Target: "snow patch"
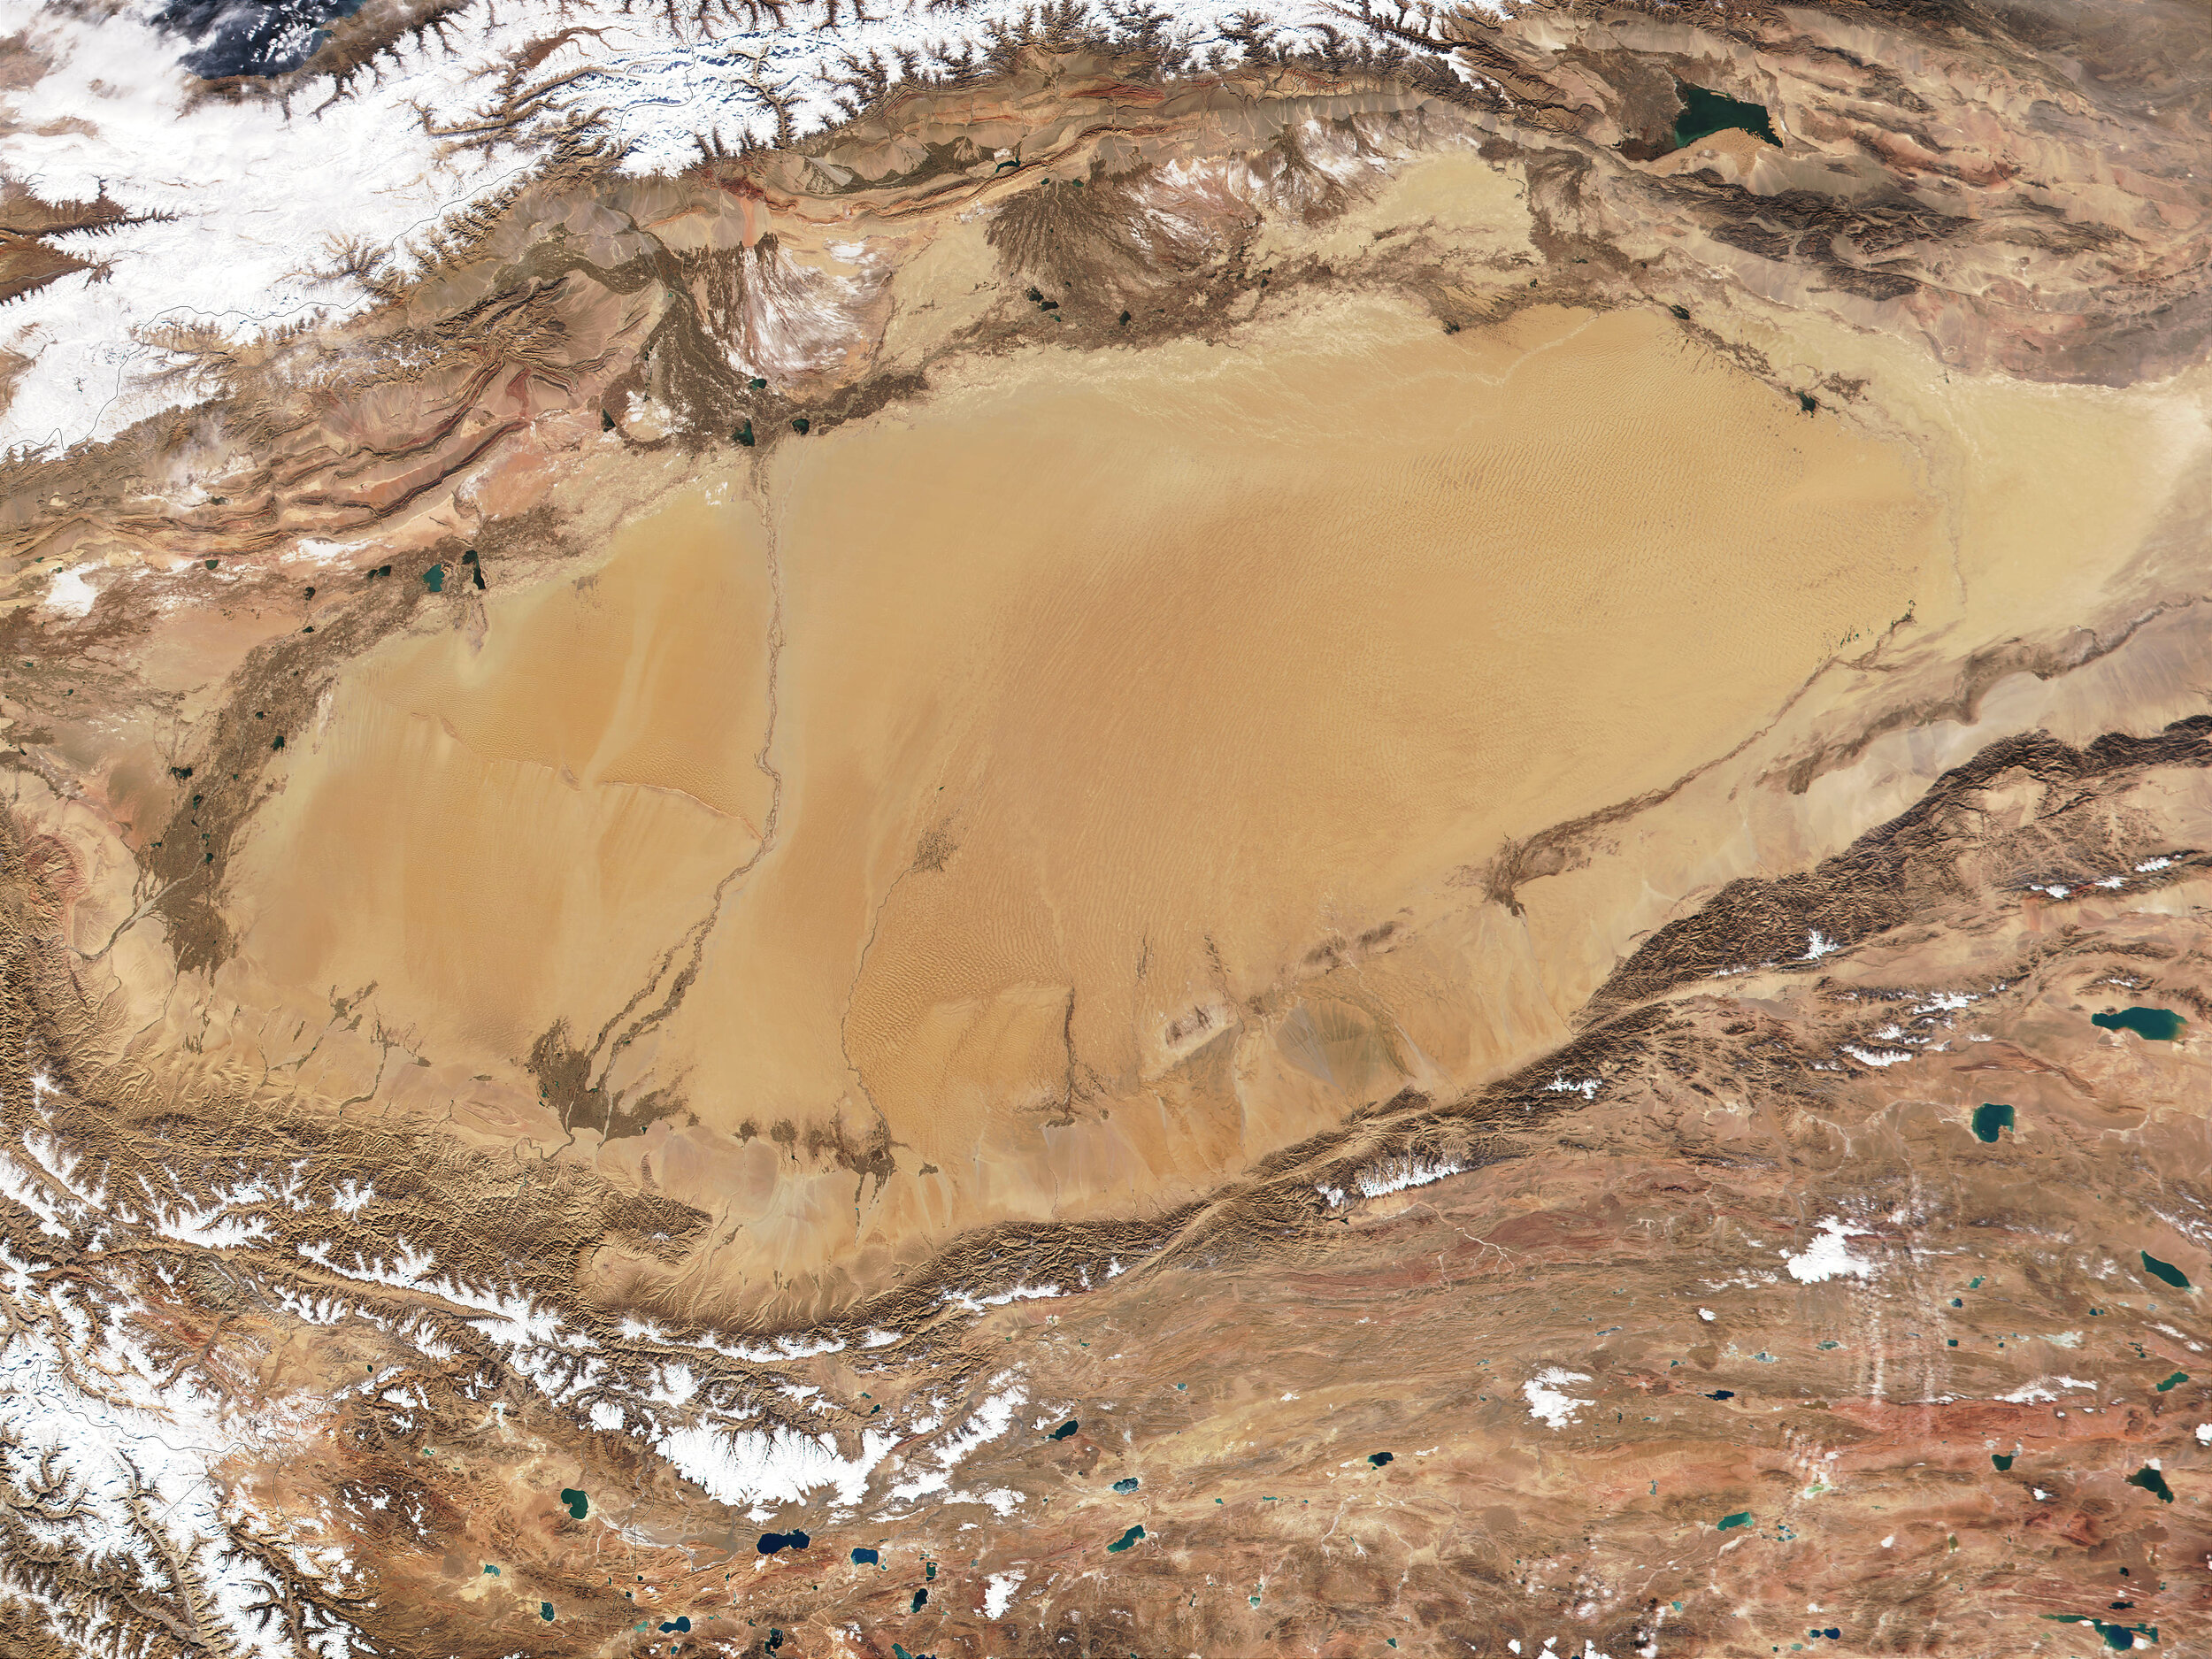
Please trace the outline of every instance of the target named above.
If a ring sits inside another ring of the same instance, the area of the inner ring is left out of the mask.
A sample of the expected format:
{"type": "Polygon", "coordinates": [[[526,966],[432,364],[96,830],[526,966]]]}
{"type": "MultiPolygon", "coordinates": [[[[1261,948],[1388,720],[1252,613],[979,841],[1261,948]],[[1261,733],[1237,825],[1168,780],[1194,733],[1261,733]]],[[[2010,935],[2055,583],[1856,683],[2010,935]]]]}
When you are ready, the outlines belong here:
{"type": "Polygon", "coordinates": [[[2094,1391],[2097,1386],[2092,1381],[2084,1381],[2062,1375],[2056,1377],[2040,1379],[2009,1394],[1997,1396],[2000,1401],[2011,1403],[2030,1403],[2052,1402],[2062,1397],[2061,1394],[2054,1391],[2052,1384],[2060,1389],[2075,1389],[2094,1391]]]}
{"type": "Polygon", "coordinates": [[[949,1494],[946,1502],[971,1502],[987,1505],[1002,1517],[1008,1516],[1024,1502],[1024,1494],[1012,1488],[998,1487],[978,1492],[961,1491],[949,1494]]]}
{"type": "Polygon", "coordinates": [[[1846,1043],[1839,1050],[1866,1065],[1883,1069],[1911,1059],[1915,1056],[1909,1051],[1893,1049],[1870,1049],[1861,1045],[1846,1043]]]}
{"type": "Polygon", "coordinates": [[[1363,1196],[1371,1199],[1434,1182],[1463,1171],[1466,1166],[1454,1159],[1435,1159],[1409,1156],[1402,1159],[1391,1160],[1359,1176],[1356,1184],[1363,1196]]]}
{"type": "Polygon", "coordinates": [[[96,601],[98,592],[86,578],[81,566],[56,572],[49,584],[45,603],[47,608],[60,615],[81,618],[88,614],[96,601]]]}
{"type": "Polygon", "coordinates": [[[1556,1431],[1568,1425],[1580,1409],[1592,1402],[1571,1397],[1562,1391],[1565,1386],[1593,1379],[1588,1375],[1555,1367],[1547,1369],[1525,1384],[1522,1391],[1529,1404],[1530,1415],[1556,1431]]]}
{"type": "Polygon", "coordinates": [[[987,1617],[995,1621],[1004,1616],[1017,1590],[1025,1578],[1025,1574],[1019,1570],[1012,1570],[1007,1572],[990,1575],[986,1580],[985,1611],[987,1617]]]}
{"type": "MultiPolygon", "coordinates": [[[[0,350],[30,359],[0,418],[0,453],[75,445],[204,395],[158,373],[176,362],[148,334],[164,325],[208,327],[247,338],[287,323],[352,315],[368,302],[359,286],[334,273],[341,239],[410,257],[405,245],[535,167],[571,119],[589,119],[623,151],[622,171],[638,176],[676,173],[698,160],[700,139],[731,149],[773,139],[778,118],[755,83],[786,99],[802,135],[839,117],[844,64],[875,59],[896,72],[896,56],[943,44],[989,50],[988,32],[1031,9],[1021,0],[981,0],[952,12],[914,0],[837,13],[801,0],[785,21],[718,38],[676,8],[635,8],[614,0],[520,0],[448,8],[436,29],[402,37],[340,96],[328,77],[302,85],[286,106],[251,96],[211,99],[179,60],[179,42],[156,26],[159,0],[130,0],[111,8],[14,7],[27,41],[20,60],[45,69],[0,94],[12,177],[31,180],[47,200],[91,200],[104,190],[134,219],[98,237],[96,268],[67,274],[12,303],[0,324],[0,350]],[[485,131],[490,93],[511,70],[526,127],[485,149],[444,142],[436,129],[485,131]]],[[[1170,35],[1177,42],[1208,47],[1248,0],[1179,0],[1170,35]]],[[[1323,0],[1280,0],[1271,19],[1288,33],[1342,21],[1323,0]]]]}
{"type": "Polygon", "coordinates": [[[685,1475],[720,1502],[749,1509],[756,1519],[765,1519],[779,1505],[808,1503],[810,1494],[832,1486],[837,1504],[849,1508],[862,1501],[870,1474],[889,1452],[897,1437],[890,1433],[864,1431],[858,1456],[842,1457],[833,1441],[780,1426],[733,1431],[707,1423],[669,1431],[656,1441],[657,1448],[685,1475]]]}
{"type": "Polygon", "coordinates": [[[1792,1277],[1804,1283],[1820,1283],[1840,1275],[1866,1279],[1873,1276],[1874,1263],[1850,1254],[1847,1241],[1851,1237],[1867,1234],[1870,1230],[1843,1222],[1840,1218],[1832,1217],[1820,1223],[1818,1234],[1807,1249],[1794,1256],[1786,1256],[1786,1268],[1792,1277]]]}
{"type": "Polygon", "coordinates": [[[1067,1294],[1056,1286],[1018,1286],[1002,1292],[979,1296],[969,1292],[956,1290],[948,1291],[941,1300],[941,1306],[958,1306],[972,1313],[1020,1301],[1051,1299],[1067,1294]]]}
{"type": "Polygon", "coordinates": [[[933,1450],[933,1458],[938,1466],[933,1470],[918,1470],[893,1487],[888,1494],[894,1502],[906,1502],[949,1486],[950,1471],[975,1449],[1003,1434],[1012,1424],[1015,1412],[1027,1400],[1025,1391],[1017,1383],[1009,1383],[987,1397],[969,1417],[963,1427],[933,1450]]]}

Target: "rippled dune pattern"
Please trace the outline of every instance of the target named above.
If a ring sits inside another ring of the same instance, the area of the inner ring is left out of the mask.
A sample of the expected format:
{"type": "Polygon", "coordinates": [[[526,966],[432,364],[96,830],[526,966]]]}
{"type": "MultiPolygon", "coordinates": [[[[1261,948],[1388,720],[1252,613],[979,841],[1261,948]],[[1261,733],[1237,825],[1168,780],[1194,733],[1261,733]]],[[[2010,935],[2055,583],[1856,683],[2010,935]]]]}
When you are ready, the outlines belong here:
{"type": "Polygon", "coordinates": [[[1664,785],[1740,741],[1849,634],[1878,633],[1932,581],[1934,510],[1895,448],[1846,434],[1645,317],[1551,311],[1465,346],[1387,307],[1320,309],[1260,352],[1167,346],[1094,366],[1048,356],[724,476],[625,529],[604,567],[541,590],[488,597],[482,629],[388,647],[342,681],[254,856],[273,892],[242,948],[296,993],[370,984],[411,1030],[511,1055],[553,1025],[599,1031],[726,872],[736,870],[679,1008],[618,1064],[623,1089],[680,1094],[690,1127],[649,1153],[663,1191],[748,1224],[766,1260],[735,1271],[881,1274],[885,1255],[980,1219],[1067,1215],[1188,1193],[1405,1081],[1469,1075],[1514,1041],[1434,1031],[1463,993],[1444,960],[1304,995],[1331,943],[1386,932],[1438,899],[1442,876],[1503,838],[1664,785]],[[749,1141],[777,1120],[864,1142],[879,1122],[902,1156],[853,1233],[848,1172],[778,1180],[780,1153],[749,1141]]]}

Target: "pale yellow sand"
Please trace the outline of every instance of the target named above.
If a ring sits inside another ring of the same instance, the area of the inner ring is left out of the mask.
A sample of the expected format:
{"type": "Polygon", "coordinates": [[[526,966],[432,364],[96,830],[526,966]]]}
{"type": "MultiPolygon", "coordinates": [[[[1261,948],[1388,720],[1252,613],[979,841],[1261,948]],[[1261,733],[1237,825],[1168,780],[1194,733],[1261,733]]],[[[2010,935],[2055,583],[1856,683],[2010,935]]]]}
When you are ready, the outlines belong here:
{"type": "Polygon", "coordinates": [[[703,892],[757,847],[770,802],[770,780],[755,764],[766,728],[767,570],[756,512],[690,498],[622,533],[597,573],[529,591],[488,593],[488,632],[480,649],[460,630],[400,643],[365,660],[336,695],[239,886],[258,917],[249,949],[277,979],[347,995],[374,980],[388,1018],[399,1012],[434,1048],[463,1042],[511,1058],[564,1013],[595,1026],[703,908],[703,892]]]}
{"type": "Polygon", "coordinates": [[[1019,358],[900,411],[780,449],[740,504],[708,508],[703,492],[627,532],[595,581],[492,598],[482,650],[457,634],[384,651],[349,680],[239,884],[262,902],[246,946],[280,981],[348,991],[368,983],[431,1052],[469,1044],[511,1061],[557,1019],[588,1039],[628,1000],[766,827],[770,779],[753,764],[765,723],[772,561],[784,618],[771,762],[784,783],[774,845],[728,895],[680,1011],[617,1065],[618,1085],[678,1087],[701,1126],[658,1150],[657,1179],[781,1239],[787,1271],[853,1238],[852,1175],[815,1194],[783,1148],[740,1154],[714,1133],[840,1120],[851,1141],[887,1120],[903,1173],[872,1225],[890,1237],[999,1214],[1085,1208],[1201,1183],[1424,1064],[1397,1014],[1463,1002],[1471,987],[1387,963],[1294,1021],[1263,1075],[1209,1044],[1329,941],[1352,941],[1439,894],[1450,872],[1516,835],[1665,784],[1752,732],[1848,635],[1878,634],[1932,580],[1937,524],[1903,452],[1816,419],[1643,314],[1532,313],[1495,336],[1448,336],[1404,309],[1345,302],[1244,345],[1019,358]]]}

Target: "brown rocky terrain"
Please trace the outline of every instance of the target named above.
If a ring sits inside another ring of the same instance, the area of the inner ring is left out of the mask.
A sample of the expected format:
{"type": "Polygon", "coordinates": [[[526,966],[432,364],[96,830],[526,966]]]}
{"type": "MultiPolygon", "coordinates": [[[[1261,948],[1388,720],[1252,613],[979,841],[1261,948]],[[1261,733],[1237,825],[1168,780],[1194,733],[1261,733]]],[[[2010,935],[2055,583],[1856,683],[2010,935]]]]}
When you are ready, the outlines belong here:
{"type": "MultiPolygon", "coordinates": [[[[4,1003],[0,1005],[0,1647],[36,1654],[1713,1654],[2184,1650],[2212,1624],[2204,1100],[2208,494],[2211,43],[2186,6],[1517,7],[1509,16],[1364,13],[1316,46],[1175,66],[1143,27],[1038,29],[986,73],[864,87],[840,129],[639,180],[581,143],[448,233],[426,268],[339,249],[372,303],[352,318],[264,337],[167,336],[187,407],[4,474],[4,1003]],[[1687,88],[1755,104],[1768,124],[1686,136],[1687,88]]],[[[1,202],[0,282],[48,281],[112,203],[1,202]]],[[[333,38],[363,62],[421,17],[368,6],[333,38]]]]}

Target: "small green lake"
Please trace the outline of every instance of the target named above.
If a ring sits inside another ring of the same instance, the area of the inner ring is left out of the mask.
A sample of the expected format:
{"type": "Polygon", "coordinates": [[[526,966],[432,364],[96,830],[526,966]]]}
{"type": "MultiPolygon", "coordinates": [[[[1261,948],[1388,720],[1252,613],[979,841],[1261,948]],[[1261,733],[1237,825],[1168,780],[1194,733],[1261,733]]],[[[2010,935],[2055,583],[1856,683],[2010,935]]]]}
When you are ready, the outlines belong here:
{"type": "Polygon", "coordinates": [[[2132,1006],[2122,1010],[2100,1012],[2092,1016],[2093,1025],[2109,1030],[2130,1030],[2147,1040],[2170,1041],[2177,1039],[2185,1022],[2182,1017],[2170,1010],[2132,1006]]]}
{"type": "Polygon", "coordinates": [[[2191,1282],[2184,1271],[2172,1264],[2152,1256],[2147,1251],[2140,1251],[2143,1271],[2174,1288],[2187,1290],[2191,1287],[2191,1282]]]}
{"type": "Polygon", "coordinates": [[[2012,1468],[2016,1455],[2008,1454],[1992,1454],[1992,1462],[1995,1469],[2000,1471],[2007,1471],[2012,1468]]]}
{"type": "Polygon", "coordinates": [[[1130,1527],[1119,1539],[1109,1543],[1106,1547],[1109,1553],[1121,1553],[1129,1549],[1138,1541],[1147,1536],[1146,1528],[1141,1524],[1130,1527]]]}
{"type": "Polygon", "coordinates": [[[2125,1651],[2134,1647],[2139,1638],[2155,1644],[2160,1641],[2158,1627],[2147,1624],[2127,1625],[2103,1622],[2089,1617],[2047,1614],[2040,1617],[2050,1622],[2091,1625],[2109,1649],[2125,1651]]]}
{"type": "Polygon", "coordinates": [[[2169,1392],[2177,1386],[2189,1380],[2188,1373],[2182,1371],[2177,1371],[2155,1386],[2158,1392],[2169,1392]]]}
{"type": "Polygon", "coordinates": [[[2134,1474],[2126,1478],[2126,1484],[2152,1494],[2162,1502],[2170,1504],[2174,1502],[2174,1495],[2160,1470],[2147,1463],[2134,1474]]]}
{"type": "Polygon", "coordinates": [[[1717,1530],[1724,1532],[1752,1524],[1754,1517],[1752,1512],[1738,1512],[1723,1517],[1717,1524],[1717,1530]]]}
{"type": "Polygon", "coordinates": [[[2016,1118],[2014,1107],[2007,1103],[1984,1103],[1977,1108],[1972,1116],[1972,1129],[1978,1139],[1985,1143],[1996,1143],[2002,1131],[2015,1127],[2016,1118]]]}
{"type": "Polygon", "coordinates": [[[1718,131],[1740,128],[1778,148],[1779,144],[1765,107],[1678,81],[1676,88],[1684,106],[1677,119],[1672,134],[1677,150],[1718,131]]]}
{"type": "Polygon", "coordinates": [[[587,1517],[588,1510],[588,1500],[585,1492],[578,1489],[563,1489],[559,1494],[560,1502],[566,1506],[570,1517],[580,1521],[587,1517]]]}

